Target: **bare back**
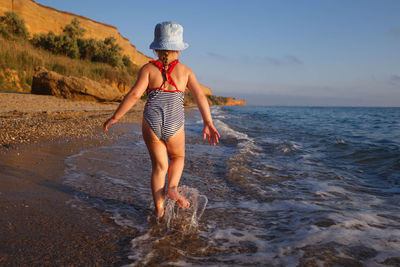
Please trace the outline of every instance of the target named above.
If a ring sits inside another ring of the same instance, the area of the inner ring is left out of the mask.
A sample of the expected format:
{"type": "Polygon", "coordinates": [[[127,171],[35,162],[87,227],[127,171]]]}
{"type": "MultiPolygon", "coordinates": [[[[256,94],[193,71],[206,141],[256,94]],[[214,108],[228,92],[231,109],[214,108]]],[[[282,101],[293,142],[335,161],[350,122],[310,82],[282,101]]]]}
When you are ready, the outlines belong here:
{"type": "MultiPolygon", "coordinates": [[[[189,78],[191,71],[188,67],[183,64],[179,62],[175,67],[171,74],[171,77],[175,83],[179,91],[184,92],[187,86],[189,78]]],[[[149,81],[148,82],[148,88],[155,88],[160,87],[163,83],[165,78],[154,64],[148,63],[143,67],[143,71],[148,72],[149,81]]],[[[175,90],[174,86],[166,82],[166,87],[162,89],[169,90],[175,90]]]]}

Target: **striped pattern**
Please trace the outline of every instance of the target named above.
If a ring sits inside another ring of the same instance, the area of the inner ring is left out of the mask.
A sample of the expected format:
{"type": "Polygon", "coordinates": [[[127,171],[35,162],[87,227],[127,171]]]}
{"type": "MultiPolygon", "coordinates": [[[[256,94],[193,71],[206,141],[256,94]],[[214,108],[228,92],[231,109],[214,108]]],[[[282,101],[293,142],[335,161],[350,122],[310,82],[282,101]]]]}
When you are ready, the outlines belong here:
{"type": "Polygon", "coordinates": [[[144,118],[147,122],[157,137],[163,140],[167,140],[171,137],[183,126],[184,122],[184,93],[179,91],[170,92],[159,89],[148,90],[148,98],[144,110],[144,118]]]}

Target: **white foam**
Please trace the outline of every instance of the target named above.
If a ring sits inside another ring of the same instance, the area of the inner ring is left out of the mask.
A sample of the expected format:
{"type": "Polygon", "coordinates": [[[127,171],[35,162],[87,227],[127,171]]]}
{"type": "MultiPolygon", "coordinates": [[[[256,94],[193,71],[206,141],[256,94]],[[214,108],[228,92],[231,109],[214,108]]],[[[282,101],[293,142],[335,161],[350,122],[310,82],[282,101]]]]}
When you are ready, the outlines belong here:
{"type": "MultiPolygon", "coordinates": [[[[270,242],[261,238],[265,233],[262,229],[248,229],[243,230],[231,227],[219,228],[212,232],[208,238],[211,238],[211,243],[224,253],[218,258],[218,261],[227,262],[234,262],[238,265],[244,264],[248,265],[250,264],[259,265],[260,263],[281,264],[285,261],[285,266],[292,266],[289,261],[284,260],[286,254],[291,251],[291,247],[285,248],[281,247],[277,248],[270,242]],[[235,249],[244,246],[241,244],[246,244],[246,246],[253,246],[251,254],[251,257],[246,256],[241,253],[232,253],[235,249]],[[278,255],[280,259],[276,259],[278,255]]],[[[292,262],[296,262],[293,259],[292,262]]]]}
{"type": "Polygon", "coordinates": [[[217,106],[213,106],[212,108],[211,106],[211,111],[212,115],[218,115],[222,113],[223,112],[221,108],[222,107],[217,106]]]}
{"type": "MultiPolygon", "coordinates": [[[[302,254],[302,248],[309,245],[324,244],[331,242],[349,246],[359,245],[374,249],[379,252],[377,256],[364,262],[372,266],[378,266],[379,261],[392,257],[400,255],[400,221],[390,218],[390,212],[376,208],[386,204],[386,200],[376,196],[356,191],[349,191],[343,187],[343,181],[325,181],[310,177],[311,178],[288,181],[279,184],[278,190],[288,193],[287,190],[306,188],[310,194],[302,194],[303,200],[297,199],[278,199],[270,202],[242,201],[234,204],[222,203],[210,203],[207,209],[212,210],[226,209],[240,214],[242,209],[251,211],[253,213],[268,214],[277,212],[286,214],[283,224],[291,227],[294,231],[289,235],[284,234],[280,237],[274,239],[273,243],[262,241],[266,248],[263,250],[261,244],[257,242],[257,253],[261,258],[268,254],[272,260],[271,264],[283,264],[287,266],[296,266],[302,254]],[[322,213],[324,218],[334,223],[329,226],[319,226],[302,222],[302,218],[315,219],[320,220],[322,213]],[[321,202],[312,199],[312,195],[320,196],[325,199],[321,202]],[[388,217],[382,216],[387,213],[388,217]],[[283,185],[288,187],[281,187],[283,185]]],[[[222,245],[224,249],[234,246],[241,238],[231,234],[239,228],[217,231],[211,238],[222,239],[222,235],[226,241],[222,245]]],[[[261,229],[247,227],[241,230],[251,233],[246,235],[250,238],[261,229]]],[[[240,257],[227,256],[228,259],[240,261],[240,257]]],[[[278,226],[281,222],[278,217],[275,222],[278,226]]],[[[268,229],[263,233],[268,235],[268,229]]]]}
{"type": "Polygon", "coordinates": [[[313,182],[309,182],[308,184],[310,187],[310,191],[315,193],[313,194],[324,197],[334,197],[338,195],[338,194],[345,195],[351,195],[351,193],[347,190],[342,187],[333,185],[328,182],[324,182],[320,181],[318,182],[314,180],[313,182]]]}
{"type": "MultiPolygon", "coordinates": [[[[159,243],[163,243],[162,240],[170,240],[172,235],[176,235],[177,233],[181,236],[190,235],[195,233],[198,231],[199,221],[203,214],[208,201],[207,197],[199,193],[197,189],[184,186],[179,186],[179,193],[185,197],[190,203],[190,207],[185,209],[178,208],[175,200],[167,199],[164,218],[160,223],[153,226],[131,241],[131,252],[128,258],[136,262],[129,266],[140,266],[147,265],[157,251],[156,249],[159,243]]],[[[179,266],[184,263],[187,265],[183,260],[179,262],[168,262],[169,265],[174,265],[179,266]]],[[[185,251],[175,250],[184,256],[185,251]]]]}
{"type": "Polygon", "coordinates": [[[239,132],[234,130],[225,123],[220,120],[215,119],[214,122],[215,127],[217,128],[220,133],[222,137],[234,138],[238,140],[245,139],[245,140],[249,140],[249,138],[247,134],[239,132]]]}
{"type": "MultiPolygon", "coordinates": [[[[249,241],[257,247],[257,253],[251,254],[251,258],[240,255],[232,255],[232,252],[218,259],[220,260],[236,260],[238,265],[243,262],[250,263],[260,263],[262,259],[268,259],[271,264],[283,264],[286,266],[296,266],[302,254],[302,248],[319,244],[323,245],[333,242],[347,246],[359,245],[374,249],[379,252],[375,258],[367,260],[373,265],[386,258],[400,255],[400,229],[385,229],[381,227],[375,227],[374,224],[382,226],[392,221],[388,219],[382,218],[373,212],[363,212],[361,211],[354,213],[350,211],[346,212],[342,211],[337,213],[329,213],[328,217],[337,223],[329,227],[319,227],[315,225],[305,225],[299,220],[294,220],[289,223],[285,220],[284,223],[290,225],[295,231],[289,235],[285,234],[276,238],[272,242],[258,237],[269,233],[269,230],[247,226],[244,228],[236,228],[230,227],[222,229],[217,228],[211,233],[209,237],[216,246],[223,251],[232,251],[240,242],[249,241]]],[[[241,202],[234,206],[225,208],[232,209],[236,207],[250,209],[256,212],[268,212],[282,210],[295,209],[297,214],[303,214],[322,208],[302,202],[298,203],[294,201],[277,201],[266,205],[263,203],[241,202]]],[[[223,205],[217,205],[211,204],[208,209],[213,209],[223,205]]],[[[279,225],[281,221],[277,220],[275,224],[279,225]]],[[[340,247],[337,248],[340,254],[340,247]]]]}
{"type": "MultiPolygon", "coordinates": [[[[141,222],[140,234],[131,242],[132,249],[129,258],[138,261],[131,266],[151,264],[165,248],[158,245],[163,243],[171,246],[179,259],[175,262],[165,262],[164,265],[190,266],[192,261],[198,263],[203,259],[207,261],[207,266],[229,266],[234,262],[238,265],[261,265],[266,262],[273,266],[297,266],[305,251],[306,246],[322,246],[331,242],[337,242],[337,256],[348,258],[343,246],[355,246],[360,245],[377,250],[379,254],[372,258],[360,261],[367,266],[379,266],[379,262],[387,258],[400,255],[400,220],[396,217],[398,196],[374,195],[367,193],[369,189],[353,185],[354,177],[348,177],[352,174],[341,168],[337,173],[335,167],[324,166],[324,160],[319,160],[324,154],[315,151],[302,154],[296,159],[279,161],[271,157],[253,165],[249,164],[262,150],[257,143],[270,144],[273,150],[286,154],[303,149],[303,145],[294,141],[274,139],[267,137],[262,141],[253,138],[243,130],[235,130],[229,125],[231,116],[218,107],[213,115],[217,127],[223,138],[232,138],[237,147],[236,153],[227,160],[228,170],[237,171],[237,176],[243,183],[234,184],[249,190],[248,195],[241,190],[229,189],[226,198],[218,196],[216,200],[211,199],[204,216],[208,221],[198,226],[192,210],[184,211],[176,208],[174,201],[167,201],[168,209],[165,222],[150,229],[148,223],[141,222]],[[172,242],[171,234],[192,229],[193,225],[204,244],[197,243],[196,253],[178,249],[172,242]]],[[[85,180],[87,174],[95,174],[100,184],[110,184],[115,188],[136,189],[121,175],[113,174],[111,170],[115,170],[115,166],[103,173],[97,170],[83,171],[79,169],[79,156],[70,165],[71,177],[79,184],[79,179],[85,180]]],[[[135,218],[143,214],[127,207],[112,206],[104,203],[106,210],[112,212],[111,217],[117,224],[136,228],[138,224],[135,218]]],[[[97,165],[108,165],[113,162],[107,158],[98,159],[90,153],[81,156],[89,158],[97,165]]],[[[383,189],[373,188],[374,192],[391,193],[399,192],[397,187],[383,189]]],[[[120,165],[128,168],[133,162],[126,160],[120,165]]],[[[229,183],[230,176],[226,175],[220,181],[229,183]]],[[[323,254],[316,263],[323,267],[323,254]]],[[[202,213],[198,207],[196,213],[197,218],[201,217],[202,213]]],[[[125,146],[121,146],[121,150],[129,156],[125,146]]],[[[213,186],[210,178],[206,187],[213,186]]],[[[98,186],[88,183],[87,186],[98,186]]],[[[147,198],[151,195],[147,190],[147,198]]],[[[71,200],[71,205],[77,204],[71,200]]]]}
{"type": "Polygon", "coordinates": [[[214,123],[221,135],[221,139],[228,138],[232,138],[238,140],[237,146],[238,150],[237,154],[232,158],[236,158],[235,157],[239,159],[244,156],[248,158],[250,154],[253,157],[259,156],[261,154],[258,152],[262,151],[262,148],[261,148],[255,144],[254,139],[250,137],[245,133],[240,132],[233,129],[230,126],[223,122],[219,120],[214,120],[214,123]]]}
{"type": "Polygon", "coordinates": [[[184,267],[189,266],[187,267],[194,266],[199,266],[197,265],[193,265],[193,264],[186,261],[180,260],[175,262],[169,263],[168,264],[168,265],[175,266],[186,266],[184,267]]]}
{"type": "Polygon", "coordinates": [[[289,153],[299,150],[302,148],[302,145],[293,141],[286,141],[282,142],[281,140],[281,143],[275,143],[276,145],[276,149],[286,154],[289,153]]]}
{"type": "Polygon", "coordinates": [[[132,184],[124,180],[116,178],[111,176],[107,173],[98,173],[98,175],[100,175],[99,179],[102,179],[106,181],[107,182],[111,182],[113,184],[117,185],[121,185],[128,188],[135,188],[132,184]]]}
{"type": "Polygon", "coordinates": [[[190,207],[184,210],[180,209],[176,209],[177,204],[175,200],[167,199],[166,204],[164,217],[167,224],[168,229],[172,227],[177,223],[181,226],[185,226],[182,229],[185,231],[189,232],[194,229],[197,229],[199,220],[203,214],[208,201],[207,197],[199,193],[197,189],[184,186],[179,186],[179,193],[187,199],[190,203],[190,207]]]}
{"type": "Polygon", "coordinates": [[[140,235],[133,239],[130,243],[131,247],[131,251],[129,256],[127,257],[132,260],[137,260],[141,259],[141,262],[136,264],[131,264],[127,266],[132,266],[145,265],[147,264],[151,257],[153,252],[152,251],[148,251],[148,247],[145,245],[150,241],[148,240],[152,240],[151,231],[149,231],[141,235],[140,235]]]}
{"type": "Polygon", "coordinates": [[[135,217],[139,215],[138,214],[133,212],[129,209],[125,208],[126,209],[117,208],[113,207],[115,208],[109,210],[112,214],[111,219],[118,225],[124,227],[128,226],[134,229],[140,230],[142,227],[135,221],[135,217]]]}

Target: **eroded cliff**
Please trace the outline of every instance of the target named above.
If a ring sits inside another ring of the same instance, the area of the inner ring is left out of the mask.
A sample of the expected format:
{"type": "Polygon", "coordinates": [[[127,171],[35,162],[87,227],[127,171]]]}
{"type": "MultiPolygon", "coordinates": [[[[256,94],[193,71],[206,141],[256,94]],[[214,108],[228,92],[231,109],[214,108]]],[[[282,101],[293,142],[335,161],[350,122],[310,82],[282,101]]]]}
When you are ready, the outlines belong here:
{"type": "Polygon", "coordinates": [[[82,16],[59,10],[46,6],[37,3],[32,0],[0,0],[0,15],[4,15],[5,12],[10,11],[17,13],[25,22],[28,29],[31,34],[40,33],[47,33],[52,30],[55,34],[61,34],[65,26],[71,22],[73,18],[78,18],[82,27],[86,29],[84,38],[94,38],[102,40],[108,37],[114,37],[117,41],[118,45],[122,48],[124,54],[130,57],[131,61],[136,65],[141,66],[149,61],[151,58],[146,56],[137,50],[135,46],[127,39],[121,35],[116,27],[92,20],[82,16]]]}
{"type": "MultiPolygon", "coordinates": [[[[26,26],[31,34],[32,35],[36,33],[48,33],[50,30],[56,34],[61,34],[66,25],[70,23],[74,18],[78,18],[81,26],[86,30],[84,38],[93,38],[103,40],[108,37],[114,37],[122,50],[122,54],[129,56],[129,57],[134,64],[141,66],[151,60],[151,58],[139,52],[133,44],[131,44],[129,40],[121,35],[116,27],[106,24],[78,15],[39,4],[32,0],[0,0],[0,16],[4,15],[5,12],[10,11],[17,13],[25,22],[26,26]]],[[[219,101],[221,105],[245,105],[245,101],[226,97],[224,101],[219,101]]],[[[120,85],[116,86],[114,81],[107,82],[113,87],[117,88],[122,92],[129,90],[129,85],[124,84],[122,90],[120,85]]],[[[212,97],[212,89],[201,84],[201,86],[205,94],[212,97]]]]}

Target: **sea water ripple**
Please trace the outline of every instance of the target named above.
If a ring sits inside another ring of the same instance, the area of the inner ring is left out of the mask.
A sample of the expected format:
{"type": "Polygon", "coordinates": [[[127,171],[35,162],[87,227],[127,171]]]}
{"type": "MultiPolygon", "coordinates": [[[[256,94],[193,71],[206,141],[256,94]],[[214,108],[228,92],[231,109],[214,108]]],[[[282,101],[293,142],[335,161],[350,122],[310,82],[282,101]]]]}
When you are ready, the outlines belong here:
{"type": "Polygon", "coordinates": [[[80,193],[74,205],[83,199],[92,206],[103,210],[119,225],[135,228],[139,234],[131,241],[128,256],[132,266],[150,265],[205,266],[259,265],[266,266],[389,266],[400,262],[400,132],[400,108],[254,107],[214,107],[212,111],[215,125],[221,134],[221,144],[212,148],[202,140],[202,122],[198,112],[193,112],[187,117],[185,126],[187,138],[185,168],[181,184],[188,197],[198,204],[192,211],[182,212],[169,201],[169,219],[160,224],[151,224],[152,203],[149,180],[151,166],[145,146],[138,130],[126,131],[116,143],[82,152],[66,159],[65,184],[74,188],[80,193]]]}

